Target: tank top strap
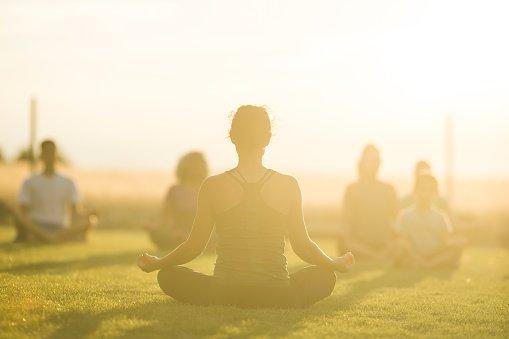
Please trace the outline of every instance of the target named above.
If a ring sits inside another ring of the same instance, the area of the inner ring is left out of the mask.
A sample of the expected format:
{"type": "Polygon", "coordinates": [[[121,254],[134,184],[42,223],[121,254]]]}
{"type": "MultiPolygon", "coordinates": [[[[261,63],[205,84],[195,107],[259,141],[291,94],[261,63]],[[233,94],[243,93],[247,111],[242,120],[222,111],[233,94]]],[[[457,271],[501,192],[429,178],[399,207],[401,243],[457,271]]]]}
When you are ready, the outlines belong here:
{"type": "Polygon", "coordinates": [[[228,174],[238,183],[243,187],[245,187],[248,185],[261,189],[272,175],[275,172],[271,169],[267,169],[263,176],[256,182],[251,183],[247,181],[243,175],[237,170],[233,169],[226,172],[228,174]]]}
{"type": "Polygon", "coordinates": [[[239,184],[240,184],[243,188],[247,182],[243,176],[237,171],[234,169],[230,170],[229,169],[226,173],[231,177],[239,184]]]}
{"type": "Polygon", "coordinates": [[[270,178],[274,172],[273,170],[269,169],[268,169],[266,173],[264,175],[259,181],[258,184],[261,190],[263,187],[270,178]]]}

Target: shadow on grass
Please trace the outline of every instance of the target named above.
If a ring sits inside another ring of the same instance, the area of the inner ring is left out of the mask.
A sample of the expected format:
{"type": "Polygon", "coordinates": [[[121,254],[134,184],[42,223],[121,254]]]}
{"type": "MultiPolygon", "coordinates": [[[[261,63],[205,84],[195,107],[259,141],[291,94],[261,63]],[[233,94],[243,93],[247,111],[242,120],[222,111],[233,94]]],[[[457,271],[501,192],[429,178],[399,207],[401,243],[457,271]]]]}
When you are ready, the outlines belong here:
{"type": "MultiPolygon", "coordinates": [[[[380,274],[370,279],[365,279],[356,281],[349,285],[345,294],[335,294],[330,298],[332,302],[340,308],[346,309],[353,307],[368,297],[369,295],[385,289],[392,289],[411,288],[421,281],[429,277],[446,280],[450,278],[456,268],[448,268],[436,270],[418,269],[402,269],[389,266],[384,268],[380,274]]],[[[353,273],[351,277],[346,277],[347,282],[356,276],[366,272],[373,271],[377,269],[373,264],[361,267],[353,273]]]]}
{"type": "Polygon", "coordinates": [[[40,243],[15,243],[13,238],[12,240],[4,241],[5,242],[0,242],[0,251],[11,252],[26,248],[42,248],[46,246],[50,246],[51,245],[40,243]]]}
{"type": "MultiPolygon", "coordinates": [[[[446,280],[453,271],[447,270],[433,272],[422,270],[404,270],[392,268],[386,268],[372,279],[353,281],[344,293],[337,293],[316,305],[306,309],[286,309],[282,310],[264,309],[242,309],[224,306],[195,306],[182,304],[170,298],[159,299],[148,303],[132,304],[95,314],[73,311],[58,315],[48,321],[62,325],[51,337],[57,338],[90,336],[99,333],[109,336],[108,331],[113,331],[115,336],[128,337],[150,337],[154,336],[169,337],[232,336],[269,336],[286,336],[305,326],[307,320],[318,317],[334,316],[335,312],[353,308],[378,290],[389,288],[409,288],[425,278],[431,276],[446,280]]],[[[373,270],[374,266],[364,266],[357,272],[349,276],[345,275],[346,282],[361,274],[373,270]]]]}
{"type": "Polygon", "coordinates": [[[110,254],[93,255],[82,258],[70,260],[56,261],[49,261],[17,265],[2,271],[7,273],[23,275],[52,274],[58,274],[95,268],[116,265],[121,265],[134,264],[140,252],[141,251],[138,250],[134,251],[127,251],[110,254]]]}
{"type": "Polygon", "coordinates": [[[124,320],[128,323],[137,324],[128,328],[118,328],[114,328],[115,336],[126,337],[196,337],[216,335],[258,336],[262,335],[273,336],[283,336],[297,329],[302,318],[310,313],[311,309],[301,310],[240,309],[226,306],[196,306],[181,304],[167,297],[166,299],[112,310],[97,314],[91,314],[72,311],[48,320],[63,325],[50,337],[57,338],[82,337],[94,335],[97,330],[106,331],[117,322],[124,320]],[[106,323],[111,320],[111,325],[106,323]]]}

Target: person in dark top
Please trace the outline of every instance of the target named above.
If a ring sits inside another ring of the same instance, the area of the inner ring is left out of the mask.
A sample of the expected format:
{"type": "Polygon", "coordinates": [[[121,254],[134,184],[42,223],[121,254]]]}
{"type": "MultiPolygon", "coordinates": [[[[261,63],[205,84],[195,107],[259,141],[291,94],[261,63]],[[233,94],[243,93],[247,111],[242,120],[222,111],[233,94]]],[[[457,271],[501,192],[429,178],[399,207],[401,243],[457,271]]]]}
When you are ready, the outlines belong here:
{"type": "Polygon", "coordinates": [[[158,277],[159,286],[168,295],[179,301],[199,305],[232,305],[243,307],[287,308],[308,306],[330,295],[334,289],[336,278],[334,271],[346,272],[354,263],[354,256],[350,253],[336,259],[330,258],[309,238],[303,216],[301,193],[296,179],[265,167],[262,161],[265,150],[271,140],[271,122],[265,107],[247,105],[239,107],[232,119],[230,138],[238,154],[238,165],[233,169],[206,179],[202,185],[198,198],[198,206],[192,230],[186,241],[167,255],[161,258],[145,253],[138,258],[138,266],[145,272],[159,270],[158,277]],[[217,236],[217,257],[213,275],[205,275],[179,265],[186,264],[202,253],[214,228],[217,236]],[[287,236],[296,255],[311,265],[292,274],[288,273],[285,252],[285,240],[287,236]]]}
{"type": "Polygon", "coordinates": [[[170,187],[164,201],[162,220],[161,224],[157,227],[148,229],[152,241],[160,248],[169,249],[173,249],[185,240],[188,236],[191,230],[192,224],[195,216],[198,192],[201,184],[208,174],[208,165],[202,153],[198,152],[191,152],[186,154],[179,160],[176,171],[177,184],[170,187]]]}
{"type": "Polygon", "coordinates": [[[355,253],[359,257],[367,259],[374,259],[379,258],[390,251],[391,244],[394,239],[394,224],[398,211],[398,201],[396,193],[392,185],[383,182],[378,179],[378,171],[381,163],[379,150],[373,145],[369,145],[364,148],[358,164],[358,181],[349,185],[344,195],[342,213],[344,246],[355,253]]]}

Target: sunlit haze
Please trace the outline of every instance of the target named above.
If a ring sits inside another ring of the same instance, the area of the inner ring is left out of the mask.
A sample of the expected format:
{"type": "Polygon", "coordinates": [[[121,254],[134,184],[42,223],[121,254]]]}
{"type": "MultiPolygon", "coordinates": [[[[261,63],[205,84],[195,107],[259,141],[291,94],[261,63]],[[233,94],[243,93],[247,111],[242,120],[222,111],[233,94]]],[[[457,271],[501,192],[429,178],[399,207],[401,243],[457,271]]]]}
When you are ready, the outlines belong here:
{"type": "Polygon", "coordinates": [[[27,145],[29,97],[36,95],[39,107],[39,138],[53,137],[75,165],[90,168],[147,168],[170,169],[181,154],[191,149],[204,150],[215,171],[234,164],[235,154],[227,138],[229,113],[244,103],[267,105],[275,118],[275,136],[267,154],[267,164],[279,170],[317,172],[352,172],[359,152],[365,143],[375,142],[382,151],[384,173],[408,174],[417,159],[429,159],[439,173],[444,173],[444,125],[447,114],[453,118],[456,174],[466,177],[506,176],[509,172],[509,85],[508,3],[504,1],[329,1],[307,2],[283,1],[163,1],[157,2],[133,1],[63,1],[3,1],[0,6],[0,147],[9,158],[27,145]]]}

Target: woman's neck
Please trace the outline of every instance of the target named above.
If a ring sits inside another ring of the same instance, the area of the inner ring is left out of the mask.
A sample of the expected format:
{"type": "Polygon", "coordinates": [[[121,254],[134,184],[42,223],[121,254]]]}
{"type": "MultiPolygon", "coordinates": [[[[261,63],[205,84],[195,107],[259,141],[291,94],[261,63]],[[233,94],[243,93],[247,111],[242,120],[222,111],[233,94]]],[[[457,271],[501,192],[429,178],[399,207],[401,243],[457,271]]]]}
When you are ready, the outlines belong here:
{"type": "Polygon", "coordinates": [[[266,171],[266,169],[263,165],[263,151],[255,151],[251,152],[238,152],[238,159],[237,170],[246,176],[253,177],[257,177],[266,171]]]}

